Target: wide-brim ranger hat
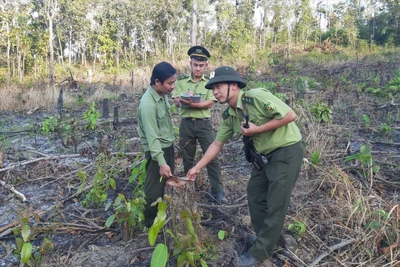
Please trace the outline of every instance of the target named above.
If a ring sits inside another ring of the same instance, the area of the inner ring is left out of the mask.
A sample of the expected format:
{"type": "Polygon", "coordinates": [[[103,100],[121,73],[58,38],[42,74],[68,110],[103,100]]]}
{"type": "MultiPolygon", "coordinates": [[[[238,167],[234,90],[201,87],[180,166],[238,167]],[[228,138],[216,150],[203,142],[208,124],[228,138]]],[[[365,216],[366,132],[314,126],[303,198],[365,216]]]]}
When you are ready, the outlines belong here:
{"type": "Polygon", "coordinates": [[[239,88],[243,89],[247,85],[245,81],[240,77],[237,71],[236,71],[231,67],[225,66],[224,66],[216,68],[213,72],[210,73],[209,78],[210,78],[208,82],[205,86],[205,88],[210,89],[211,89],[214,84],[226,82],[234,82],[238,83],[239,88]]]}

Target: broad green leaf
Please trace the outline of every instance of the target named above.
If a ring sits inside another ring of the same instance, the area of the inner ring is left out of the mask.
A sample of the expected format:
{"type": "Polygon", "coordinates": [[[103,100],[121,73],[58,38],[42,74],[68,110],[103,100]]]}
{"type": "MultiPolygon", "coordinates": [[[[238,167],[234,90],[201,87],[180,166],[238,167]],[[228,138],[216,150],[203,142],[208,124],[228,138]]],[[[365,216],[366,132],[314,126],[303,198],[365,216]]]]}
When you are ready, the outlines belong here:
{"type": "Polygon", "coordinates": [[[154,245],[158,234],[158,230],[153,224],[148,231],[148,237],[149,243],[152,247],[154,245]]]}
{"type": "Polygon", "coordinates": [[[185,264],[186,256],[185,258],[184,254],[182,254],[178,256],[177,264],[178,266],[179,267],[183,266],[184,262],[185,264]]]}
{"type": "Polygon", "coordinates": [[[194,227],[192,222],[190,218],[186,218],[186,223],[188,230],[191,235],[195,235],[194,227]]]}
{"type": "Polygon", "coordinates": [[[204,267],[208,267],[208,266],[204,259],[200,259],[201,266],[204,267]]]}
{"type": "Polygon", "coordinates": [[[107,205],[105,207],[105,211],[107,211],[110,207],[112,204],[112,202],[111,202],[107,203],[107,205]]]}
{"type": "Polygon", "coordinates": [[[367,145],[362,145],[360,149],[360,153],[363,155],[367,156],[371,155],[371,148],[367,145]]]}
{"type": "Polygon", "coordinates": [[[115,190],[116,188],[116,181],[112,178],[110,178],[109,181],[111,188],[115,190]]]}
{"type": "Polygon", "coordinates": [[[164,244],[158,244],[153,252],[151,260],[150,267],[162,267],[166,266],[168,258],[168,247],[164,244]]]}
{"type": "Polygon", "coordinates": [[[139,173],[139,168],[135,167],[134,169],[133,167],[132,173],[129,179],[129,183],[132,183],[137,177],[139,173]]]}
{"type": "Polygon", "coordinates": [[[113,222],[116,216],[116,214],[114,214],[109,217],[108,218],[105,224],[107,228],[108,227],[109,228],[113,222]]]}
{"type": "Polygon", "coordinates": [[[22,245],[23,247],[24,241],[23,242],[22,238],[18,238],[20,237],[16,238],[16,242],[17,248],[18,250],[22,250],[22,245]]]}
{"type": "Polygon", "coordinates": [[[345,158],[344,162],[345,162],[356,159],[360,159],[360,154],[358,153],[351,155],[345,158]]]}
{"type": "Polygon", "coordinates": [[[190,264],[194,265],[194,253],[191,251],[186,251],[186,256],[190,264]]]}
{"type": "Polygon", "coordinates": [[[218,237],[220,240],[224,240],[226,235],[226,232],[222,230],[221,229],[218,233],[218,237]]]}
{"type": "Polygon", "coordinates": [[[101,194],[101,198],[100,198],[103,203],[107,198],[107,194],[105,193],[103,194],[101,194]]]}
{"type": "Polygon", "coordinates": [[[24,224],[22,228],[21,235],[22,237],[24,242],[29,242],[30,234],[31,230],[29,226],[30,225],[25,224],[25,226],[24,224]]]}
{"type": "Polygon", "coordinates": [[[32,255],[32,250],[33,248],[31,243],[24,243],[21,252],[21,262],[25,264],[26,263],[29,261],[32,255]]]}

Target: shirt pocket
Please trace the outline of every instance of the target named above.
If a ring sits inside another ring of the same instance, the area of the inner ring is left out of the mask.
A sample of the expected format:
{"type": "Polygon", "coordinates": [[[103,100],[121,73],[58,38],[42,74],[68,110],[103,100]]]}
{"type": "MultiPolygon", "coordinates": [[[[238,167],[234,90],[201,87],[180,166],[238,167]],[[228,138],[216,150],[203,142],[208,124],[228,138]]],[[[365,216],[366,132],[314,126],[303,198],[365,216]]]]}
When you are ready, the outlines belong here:
{"type": "Polygon", "coordinates": [[[159,128],[160,128],[166,123],[164,122],[167,115],[167,113],[165,109],[160,109],[162,110],[158,110],[157,117],[157,123],[159,128]]]}

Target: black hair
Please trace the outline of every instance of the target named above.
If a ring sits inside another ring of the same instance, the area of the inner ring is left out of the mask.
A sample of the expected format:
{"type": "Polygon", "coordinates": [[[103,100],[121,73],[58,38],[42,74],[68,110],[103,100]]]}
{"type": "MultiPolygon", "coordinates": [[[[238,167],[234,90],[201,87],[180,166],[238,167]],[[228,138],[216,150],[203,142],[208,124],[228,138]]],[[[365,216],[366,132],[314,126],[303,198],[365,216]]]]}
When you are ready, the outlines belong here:
{"type": "Polygon", "coordinates": [[[176,70],[170,63],[166,62],[161,62],[154,66],[152,73],[150,86],[151,85],[155,85],[155,80],[159,80],[162,83],[169,78],[176,74],[176,70]]]}

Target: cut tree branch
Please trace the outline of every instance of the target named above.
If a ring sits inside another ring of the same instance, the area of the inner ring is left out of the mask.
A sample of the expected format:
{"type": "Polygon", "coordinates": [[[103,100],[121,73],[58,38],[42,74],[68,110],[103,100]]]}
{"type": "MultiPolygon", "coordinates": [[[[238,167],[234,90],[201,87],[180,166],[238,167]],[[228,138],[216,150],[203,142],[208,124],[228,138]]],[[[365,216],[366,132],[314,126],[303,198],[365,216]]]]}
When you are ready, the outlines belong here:
{"type": "Polygon", "coordinates": [[[355,239],[348,239],[350,240],[346,240],[338,244],[334,245],[330,247],[328,247],[328,251],[323,253],[313,262],[309,265],[307,266],[309,267],[313,267],[317,265],[321,260],[327,256],[332,252],[335,250],[339,249],[350,244],[355,242],[357,240],[355,239]]]}

